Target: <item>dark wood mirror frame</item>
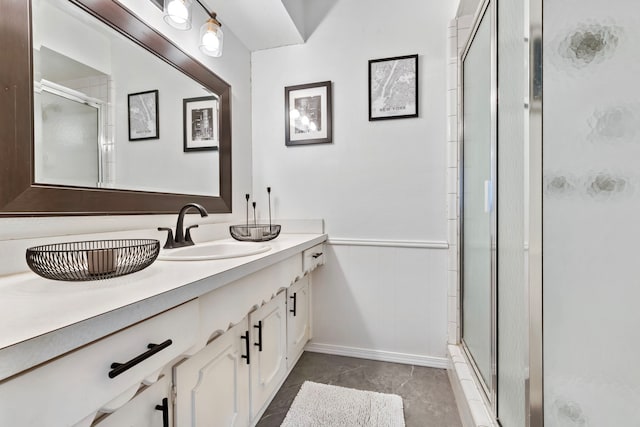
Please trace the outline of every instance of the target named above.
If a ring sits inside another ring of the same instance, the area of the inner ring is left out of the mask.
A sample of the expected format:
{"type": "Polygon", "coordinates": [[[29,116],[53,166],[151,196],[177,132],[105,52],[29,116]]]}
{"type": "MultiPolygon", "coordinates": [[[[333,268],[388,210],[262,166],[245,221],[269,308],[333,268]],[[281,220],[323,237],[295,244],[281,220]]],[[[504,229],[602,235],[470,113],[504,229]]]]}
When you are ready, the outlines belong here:
{"type": "Polygon", "coordinates": [[[33,80],[32,57],[31,0],[0,0],[0,38],[3,42],[0,51],[0,216],[31,216],[176,213],[180,207],[189,202],[201,203],[210,213],[231,213],[231,86],[118,3],[111,0],[69,0],[185,74],[211,90],[220,97],[220,197],[213,197],[167,193],[69,187],[34,184],[33,146],[33,80]]]}

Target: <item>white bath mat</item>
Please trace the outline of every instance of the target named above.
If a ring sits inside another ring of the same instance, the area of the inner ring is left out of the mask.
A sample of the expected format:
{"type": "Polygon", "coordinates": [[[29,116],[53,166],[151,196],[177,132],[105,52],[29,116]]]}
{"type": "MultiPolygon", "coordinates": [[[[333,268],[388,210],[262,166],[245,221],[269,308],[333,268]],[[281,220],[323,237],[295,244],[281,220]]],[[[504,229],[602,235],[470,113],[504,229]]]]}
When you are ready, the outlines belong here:
{"type": "Polygon", "coordinates": [[[402,398],[398,395],[378,393],[322,384],[306,381],[302,386],[280,427],[405,427],[402,398]]]}

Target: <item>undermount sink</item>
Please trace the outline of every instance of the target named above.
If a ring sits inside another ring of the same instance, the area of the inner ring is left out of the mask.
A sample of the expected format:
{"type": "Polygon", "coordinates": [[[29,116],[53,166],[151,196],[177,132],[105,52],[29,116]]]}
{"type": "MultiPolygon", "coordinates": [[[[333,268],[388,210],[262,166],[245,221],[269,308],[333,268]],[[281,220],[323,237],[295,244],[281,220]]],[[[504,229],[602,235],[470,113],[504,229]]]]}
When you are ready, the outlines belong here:
{"type": "Polygon", "coordinates": [[[270,250],[271,246],[259,243],[212,242],[213,243],[198,244],[186,247],[174,249],[162,250],[158,256],[158,260],[175,261],[188,261],[211,260],[240,257],[258,254],[270,250]]]}

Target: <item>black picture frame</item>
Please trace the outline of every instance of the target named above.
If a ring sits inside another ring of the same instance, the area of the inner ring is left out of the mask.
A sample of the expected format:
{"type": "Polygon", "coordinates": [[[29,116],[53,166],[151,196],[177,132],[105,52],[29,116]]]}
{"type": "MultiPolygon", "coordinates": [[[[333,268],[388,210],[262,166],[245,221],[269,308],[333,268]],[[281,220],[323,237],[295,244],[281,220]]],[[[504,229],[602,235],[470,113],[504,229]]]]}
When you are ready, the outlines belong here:
{"type": "Polygon", "coordinates": [[[368,65],[369,87],[368,91],[369,99],[369,121],[419,117],[418,87],[419,89],[418,54],[411,55],[369,60],[368,65]],[[391,90],[393,90],[393,95],[389,96],[391,90]]]}
{"type": "Polygon", "coordinates": [[[159,90],[151,90],[149,91],[128,94],[127,106],[128,116],[128,137],[129,141],[135,141],[155,139],[160,139],[159,118],[159,90]]]}
{"type": "Polygon", "coordinates": [[[164,10],[164,6],[165,0],[150,0],[152,4],[153,4],[161,10],[164,10]]]}
{"type": "Polygon", "coordinates": [[[327,81],[285,87],[285,146],[332,143],[332,81],[327,81]]]}
{"type": "Polygon", "coordinates": [[[219,134],[220,112],[220,99],[216,96],[200,97],[183,99],[183,118],[184,152],[213,151],[218,151],[220,140],[219,134]]]}

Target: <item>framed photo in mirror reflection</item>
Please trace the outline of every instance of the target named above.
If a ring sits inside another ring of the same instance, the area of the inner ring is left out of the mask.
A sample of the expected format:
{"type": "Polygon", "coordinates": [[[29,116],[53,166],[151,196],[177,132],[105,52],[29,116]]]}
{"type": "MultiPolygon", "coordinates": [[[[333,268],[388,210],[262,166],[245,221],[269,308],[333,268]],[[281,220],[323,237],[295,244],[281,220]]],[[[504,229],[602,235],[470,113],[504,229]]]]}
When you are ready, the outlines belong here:
{"type": "Polygon", "coordinates": [[[189,98],[183,100],[184,140],[184,152],[195,151],[214,151],[219,149],[219,99],[215,96],[208,96],[206,97],[189,98]]]}
{"type": "Polygon", "coordinates": [[[152,91],[141,92],[128,95],[128,129],[129,141],[145,140],[154,139],[159,139],[158,90],[150,90],[152,91]]]}

